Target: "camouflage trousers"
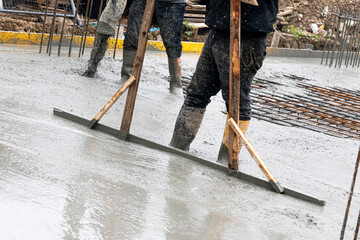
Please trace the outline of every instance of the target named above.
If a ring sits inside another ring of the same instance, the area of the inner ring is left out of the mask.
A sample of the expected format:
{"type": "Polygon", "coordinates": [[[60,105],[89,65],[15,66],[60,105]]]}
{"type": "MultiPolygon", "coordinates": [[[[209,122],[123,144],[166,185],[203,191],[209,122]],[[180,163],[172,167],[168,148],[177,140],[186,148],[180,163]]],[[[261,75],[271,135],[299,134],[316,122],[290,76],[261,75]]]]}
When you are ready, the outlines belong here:
{"type": "Polygon", "coordinates": [[[97,27],[97,32],[102,34],[114,36],[117,24],[121,18],[126,6],[127,0],[109,0],[104,10],[101,15],[99,22],[98,29],[97,27]]]}

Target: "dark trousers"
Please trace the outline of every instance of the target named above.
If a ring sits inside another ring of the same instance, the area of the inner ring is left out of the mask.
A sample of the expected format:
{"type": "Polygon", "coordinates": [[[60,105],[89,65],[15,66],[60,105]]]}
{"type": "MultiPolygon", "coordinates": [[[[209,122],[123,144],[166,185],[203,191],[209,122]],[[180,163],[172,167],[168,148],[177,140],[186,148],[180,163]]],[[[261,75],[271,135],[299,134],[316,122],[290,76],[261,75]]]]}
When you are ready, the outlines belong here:
{"type": "MultiPolygon", "coordinates": [[[[161,2],[157,1],[155,5],[154,15],[153,20],[153,24],[157,24],[160,28],[160,33],[164,43],[168,57],[173,58],[177,58],[181,57],[182,47],[181,42],[182,30],[182,26],[186,5],[186,3],[173,3],[161,2]]],[[[146,5],[146,0],[135,0],[132,4],[129,13],[127,30],[125,36],[124,45],[124,49],[131,50],[136,50],[138,45],[138,38],[140,30],[145,7],[146,5]]]]}
{"type": "MultiPolygon", "coordinates": [[[[187,90],[187,96],[185,100],[185,105],[190,107],[205,108],[210,102],[210,98],[222,90],[222,96],[225,101],[227,109],[229,109],[229,77],[230,39],[229,33],[218,31],[212,29],[205,43],[194,74],[191,82],[187,90]]],[[[251,116],[251,104],[250,95],[252,81],[256,73],[261,67],[266,54],[266,35],[246,34],[242,34],[241,51],[242,49],[241,64],[241,82],[240,105],[240,120],[250,120],[251,116]]]]}

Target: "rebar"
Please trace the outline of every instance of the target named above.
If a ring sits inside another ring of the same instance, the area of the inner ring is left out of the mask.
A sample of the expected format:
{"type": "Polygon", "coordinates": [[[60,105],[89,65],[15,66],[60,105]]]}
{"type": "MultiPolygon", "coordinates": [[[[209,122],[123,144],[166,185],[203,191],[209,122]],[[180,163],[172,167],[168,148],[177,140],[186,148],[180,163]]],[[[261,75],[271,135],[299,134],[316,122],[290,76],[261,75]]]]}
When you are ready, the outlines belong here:
{"type": "MultiPolygon", "coordinates": [[[[334,15],[334,21],[332,25],[333,25],[331,32],[331,35],[328,37],[330,38],[329,43],[329,47],[327,53],[326,62],[326,66],[328,63],[328,62],[330,51],[332,45],[331,44],[334,32],[335,32],[335,28],[337,20],[337,19],[335,15],[336,14],[331,13],[331,16],[334,15]]],[[[337,8],[336,13],[340,14],[340,8],[337,8]]],[[[336,45],[336,43],[334,40],[334,45],[336,45]]],[[[330,28],[330,25],[329,26],[330,28]]]]}
{"type": "Polygon", "coordinates": [[[52,45],[53,37],[55,29],[55,25],[57,13],[58,1],[59,0],[56,0],[55,3],[53,16],[51,28],[50,33],[48,44],[48,48],[47,52],[49,53],[49,56],[51,56],[52,45]]]}
{"type": "Polygon", "coordinates": [[[97,27],[99,23],[99,22],[102,12],[103,4],[103,0],[101,0],[100,3],[99,11],[97,21],[97,27]]]}
{"type": "Polygon", "coordinates": [[[344,238],[347,222],[350,208],[352,200],[355,184],[360,161],[360,149],[359,147],[359,151],[357,159],[355,166],[355,170],[354,171],[352,183],[348,200],[347,207],[346,207],[344,219],[340,236],[340,240],[343,240],[344,238]]]}
{"type": "MultiPolygon", "coordinates": [[[[356,51],[359,47],[359,43],[357,42],[359,41],[360,19],[359,19],[356,23],[356,27],[355,32],[353,43],[350,60],[350,66],[353,66],[353,60],[355,60],[354,57],[356,53],[356,51]]],[[[360,18],[360,10],[358,15],[359,17],[360,18]]]]}
{"type": "MultiPolygon", "coordinates": [[[[336,35],[334,40],[334,44],[332,53],[329,65],[330,67],[332,66],[335,54],[337,43],[339,37],[341,21],[341,18],[340,17],[338,19],[336,31],[336,35]]],[[[343,10],[343,7],[340,7],[340,9],[339,16],[343,15],[342,14],[343,10]]]]}
{"type": "MultiPolygon", "coordinates": [[[[350,30],[350,25],[352,21],[352,20],[347,19],[347,24],[345,24],[344,36],[342,44],[340,44],[341,47],[339,59],[339,68],[341,68],[342,63],[344,54],[348,45],[348,37],[350,30]]],[[[352,16],[355,10],[351,9],[350,14],[350,16],[352,16]]]]}
{"type": "MultiPolygon", "coordinates": [[[[82,47],[83,41],[85,30],[85,26],[83,26],[81,37],[79,52],[78,56],[80,59],[82,47]]],[[[85,20],[84,25],[86,25],[87,21],[86,22],[89,11],[90,4],[90,0],[87,0],[86,9],[85,16],[85,20]]]]}
{"type": "Polygon", "coordinates": [[[275,77],[280,78],[284,78],[295,81],[286,85],[296,88],[300,88],[306,91],[303,95],[286,93],[276,94],[268,87],[273,86],[273,81],[267,80],[272,78],[254,78],[252,87],[257,89],[250,94],[253,103],[254,117],[263,120],[283,125],[288,124],[294,126],[312,130],[333,136],[360,139],[360,102],[359,98],[360,92],[345,89],[321,87],[310,83],[311,79],[304,78],[293,75],[284,75],[275,77]]]}
{"type": "Polygon", "coordinates": [[[329,19],[329,23],[323,51],[321,59],[321,64],[324,64],[325,54],[326,52],[326,58],[325,65],[333,66],[340,68],[344,65],[347,67],[351,66],[353,67],[360,66],[359,52],[360,46],[359,44],[360,40],[360,11],[348,7],[347,6],[345,10],[342,6],[340,7],[334,7],[333,5],[329,19]]]}
{"type": "Polygon", "coordinates": [[[87,19],[88,19],[87,23],[85,27],[85,35],[84,42],[82,48],[82,55],[84,55],[84,53],[86,42],[88,30],[89,25],[90,21],[90,15],[92,11],[93,4],[93,0],[91,0],[90,3],[89,15],[88,15],[87,19]]]}
{"type": "Polygon", "coordinates": [[[63,40],[64,30],[66,20],[67,10],[68,5],[69,1],[70,0],[66,0],[65,10],[64,14],[64,18],[63,20],[61,34],[59,43],[58,52],[58,56],[60,56],[62,43],[63,40]]]}
{"type": "MultiPolygon", "coordinates": [[[[75,30],[76,26],[76,20],[78,15],[78,11],[75,12],[75,16],[74,18],[72,32],[70,42],[68,57],[71,57],[72,46],[74,35],[75,30]]],[[[76,9],[79,9],[79,4],[80,0],[77,0],[76,5],[76,9]]]]}
{"type": "MultiPolygon", "coordinates": [[[[349,45],[348,51],[347,52],[345,61],[346,67],[348,67],[350,59],[351,53],[354,49],[354,40],[356,40],[357,30],[358,32],[358,27],[359,23],[358,25],[356,21],[354,23],[354,27],[352,29],[349,45]]],[[[357,18],[360,17],[360,10],[359,13],[357,13],[355,17],[357,18]]]]}
{"type": "MultiPolygon", "coordinates": [[[[3,9],[1,10],[0,11],[0,12],[9,13],[25,14],[32,15],[41,15],[39,16],[45,15],[45,12],[35,12],[31,11],[17,10],[3,9]]],[[[57,16],[62,17],[65,15],[61,13],[58,13],[57,16]]],[[[46,15],[50,16],[53,16],[53,13],[49,13],[46,15]]],[[[72,14],[70,15],[67,16],[69,17],[74,17],[74,15],[72,14]]]]}
{"type": "Polygon", "coordinates": [[[356,228],[355,229],[354,240],[357,240],[358,238],[359,231],[360,227],[360,210],[359,212],[356,228]]]}
{"type": "Polygon", "coordinates": [[[45,0],[45,4],[46,4],[45,8],[44,23],[43,21],[42,32],[40,45],[39,52],[40,53],[42,52],[42,48],[44,35],[46,22],[48,9],[49,1],[50,0],[45,0]]]}
{"type": "MultiPolygon", "coordinates": [[[[333,15],[335,20],[335,16],[332,14],[331,13],[329,21],[329,25],[326,36],[324,47],[322,55],[321,64],[323,64],[324,57],[327,44],[329,38],[330,26],[332,25],[333,15]]],[[[332,13],[334,9],[334,5],[333,5],[331,10],[330,12],[332,13]]],[[[331,39],[330,37],[329,45],[330,45],[331,39]]],[[[332,32],[331,33],[332,35],[332,32]]]]}
{"type": "MultiPolygon", "coordinates": [[[[341,32],[339,40],[338,55],[337,53],[335,64],[335,68],[337,67],[339,60],[340,62],[341,51],[342,53],[343,38],[344,38],[347,27],[348,21],[350,20],[344,16],[340,16],[340,23],[343,18],[344,23],[343,21],[342,29],[340,24],[341,32]]],[[[348,7],[346,11],[346,16],[348,16],[350,10],[348,7]]]]}
{"type": "Polygon", "coordinates": [[[115,59],[117,47],[119,33],[121,26],[121,20],[119,20],[119,25],[117,29],[116,38],[114,49],[113,55],[113,59],[115,59]]]}

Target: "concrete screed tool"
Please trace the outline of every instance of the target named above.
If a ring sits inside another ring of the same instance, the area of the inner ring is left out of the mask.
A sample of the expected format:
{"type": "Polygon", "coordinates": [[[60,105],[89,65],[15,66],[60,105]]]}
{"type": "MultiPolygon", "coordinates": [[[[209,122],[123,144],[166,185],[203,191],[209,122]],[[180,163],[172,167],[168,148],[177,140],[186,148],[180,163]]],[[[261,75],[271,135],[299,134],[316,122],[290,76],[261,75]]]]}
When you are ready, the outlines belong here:
{"type": "MultiPolygon", "coordinates": [[[[269,181],[265,181],[238,171],[238,154],[235,147],[229,147],[229,168],[214,162],[197,157],[187,152],[167,146],[162,145],[130,134],[130,129],[139,82],[148,38],[148,33],[150,28],[156,0],[147,0],[142,22],[142,25],[139,36],[137,52],[134,63],[132,75],[92,120],[88,120],[55,108],[53,114],[88,127],[111,135],[123,140],[142,145],[151,148],[178,155],[212,168],[229,174],[232,176],[272,191],[299,199],[322,206],[326,205],[324,201],[316,198],[287,188],[280,185],[273,176],[253,148],[236,124],[238,117],[239,96],[240,88],[240,39],[241,7],[240,0],[231,0],[231,10],[232,28],[231,33],[232,37],[231,46],[232,53],[231,66],[233,83],[234,87],[230,83],[230,89],[234,93],[230,99],[231,105],[229,124],[231,126],[230,137],[231,146],[235,146],[241,140],[266,176],[269,181]],[[103,116],[128,88],[128,93],[120,131],[98,123],[103,116]]],[[[257,0],[241,0],[242,2],[257,5],[257,0]]]]}

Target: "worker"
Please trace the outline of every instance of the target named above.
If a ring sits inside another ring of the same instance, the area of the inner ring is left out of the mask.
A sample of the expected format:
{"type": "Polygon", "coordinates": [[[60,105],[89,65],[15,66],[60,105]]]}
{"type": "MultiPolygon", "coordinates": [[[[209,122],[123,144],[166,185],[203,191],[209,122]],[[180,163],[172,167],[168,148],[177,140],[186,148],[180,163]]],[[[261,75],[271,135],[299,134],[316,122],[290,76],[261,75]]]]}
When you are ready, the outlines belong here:
{"type": "Polygon", "coordinates": [[[95,44],[92,50],[90,58],[88,62],[88,67],[86,71],[82,76],[90,77],[94,77],[98,66],[100,62],[103,58],[108,47],[108,40],[110,37],[115,35],[115,31],[117,24],[121,18],[127,4],[127,0],[109,0],[103,12],[100,17],[98,26],[96,30],[95,44]]]}
{"type": "MultiPolygon", "coordinates": [[[[168,59],[168,63],[170,78],[170,92],[176,92],[175,89],[181,89],[182,94],[181,73],[181,63],[182,47],[181,43],[182,27],[186,5],[186,0],[157,0],[155,5],[153,23],[158,25],[160,29],[160,34],[165,46],[168,59]]],[[[146,3],[146,0],[135,0],[130,9],[128,21],[128,27],[125,35],[123,57],[123,64],[121,72],[122,81],[127,80],[131,75],[134,61],[138,44],[138,38],[140,31],[143,16],[146,3]]]]}
{"type": "MultiPolygon", "coordinates": [[[[174,93],[179,92],[182,94],[181,71],[181,63],[182,47],[181,43],[182,27],[186,6],[186,0],[157,0],[155,4],[153,23],[158,25],[160,28],[160,33],[166,49],[168,60],[170,79],[170,92],[174,93]],[[181,91],[176,91],[177,88],[181,91]]],[[[142,22],[142,19],[146,4],[146,0],[134,0],[130,8],[128,19],[127,29],[125,34],[123,54],[123,64],[121,72],[121,82],[125,82],[131,76],[138,45],[138,40],[142,22]]]]}
{"type": "MultiPolygon", "coordinates": [[[[194,74],[191,82],[187,89],[187,95],[177,118],[170,146],[184,150],[188,150],[200,127],[207,106],[210,102],[210,98],[215,95],[221,90],[227,109],[229,109],[229,76],[230,64],[229,60],[230,56],[230,0],[200,0],[200,4],[206,4],[207,9],[205,22],[211,29],[205,43],[194,74]]],[[[240,120],[239,125],[244,134],[248,128],[251,117],[250,94],[252,80],[257,72],[262,66],[266,53],[267,40],[266,37],[268,33],[272,32],[278,11],[278,0],[257,0],[259,6],[255,6],[243,3],[241,3],[241,15],[242,19],[241,24],[241,82],[240,105],[240,120]]],[[[229,127],[226,123],[224,135],[218,158],[218,162],[226,164],[228,161],[229,127]]]]}

